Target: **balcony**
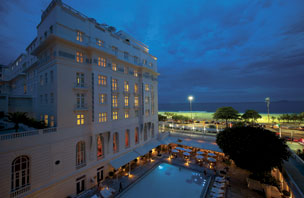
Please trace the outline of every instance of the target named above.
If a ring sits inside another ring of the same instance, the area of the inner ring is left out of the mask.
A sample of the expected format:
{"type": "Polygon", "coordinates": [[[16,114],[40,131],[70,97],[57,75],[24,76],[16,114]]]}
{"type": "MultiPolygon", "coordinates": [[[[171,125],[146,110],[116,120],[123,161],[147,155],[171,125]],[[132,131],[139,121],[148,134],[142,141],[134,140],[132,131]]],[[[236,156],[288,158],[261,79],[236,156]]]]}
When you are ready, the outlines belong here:
{"type": "Polygon", "coordinates": [[[86,84],[82,83],[74,83],[73,89],[82,90],[87,91],[88,90],[88,86],[86,84]]]}
{"type": "Polygon", "coordinates": [[[87,111],[88,109],[88,105],[86,104],[77,104],[75,105],[74,106],[74,111],[87,111]]]}

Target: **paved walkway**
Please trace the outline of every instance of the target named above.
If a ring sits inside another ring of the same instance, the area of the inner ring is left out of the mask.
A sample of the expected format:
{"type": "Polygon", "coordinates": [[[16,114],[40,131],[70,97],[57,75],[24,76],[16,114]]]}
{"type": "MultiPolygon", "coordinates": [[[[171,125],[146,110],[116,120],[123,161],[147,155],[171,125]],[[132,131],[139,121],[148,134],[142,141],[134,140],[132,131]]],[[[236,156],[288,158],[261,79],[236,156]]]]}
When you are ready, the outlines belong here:
{"type": "Polygon", "coordinates": [[[251,190],[247,187],[247,183],[246,179],[250,173],[247,171],[239,168],[234,165],[231,165],[229,168],[228,176],[230,177],[230,185],[227,190],[227,198],[264,198],[264,193],[262,193],[251,190]]]}

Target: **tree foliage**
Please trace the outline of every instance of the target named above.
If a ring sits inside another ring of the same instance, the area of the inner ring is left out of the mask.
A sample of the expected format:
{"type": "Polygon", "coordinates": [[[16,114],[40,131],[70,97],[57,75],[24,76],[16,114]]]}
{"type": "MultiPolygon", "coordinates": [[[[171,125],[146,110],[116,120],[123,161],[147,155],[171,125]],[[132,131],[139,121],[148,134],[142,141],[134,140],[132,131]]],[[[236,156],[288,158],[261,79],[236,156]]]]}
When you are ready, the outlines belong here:
{"type": "Polygon", "coordinates": [[[191,119],[189,117],[181,115],[173,115],[172,118],[175,122],[179,122],[177,121],[183,122],[187,122],[191,119]]]}
{"type": "Polygon", "coordinates": [[[38,121],[33,118],[27,116],[29,115],[25,112],[14,112],[12,113],[8,113],[7,117],[7,121],[10,122],[14,123],[15,125],[14,127],[16,132],[18,132],[19,128],[19,124],[22,124],[20,123],[27,125],[27,126],[39,129],[45,128],[45,124],[44,121],[38,121]]]}
{"type": "Polygon", "coordinates": [[[263,117],[256,111],[254,110],[246,110],[246,112],[241,116],[242,118],[243,119],[247,121],[248,121],[252,120],[251,121],[252,126],[256,121],[258,119],[263,117]]]}
{"type": "Polygon", "coordinates": [[[11,122],[15,124],[15,126],[14,127],[16,132],[18,132],[19,128],[19,124],[21,123],[25,123],[28,118],[27,113],[25,112],[15,112],[11,113],[8,113],[7,118],[9,123],[10,122],[11,122]]]}
{"type": "Polygon", "coordinates": [[[239,167],[247,170],[252,172],[256,174],[265,173],[271,171],[275,167],[280,167],[284,160],[288,160],[290,153],[284,139],[280,139],[276,134],[270,131],[266,130],[262,128],[248,126],[246,127],[239,127],[227,128],[223,131],[218,134],[216,141],[219,146],[225,154],[229,156],[235,163],[239,167]]]}
{"type": "Polygon", "coordinates": [[[166,116],[159,114],[158,115],[158,120],[161,121],[166,121],[167,120],[167,116],[166,116]]]}
{"type": "Polygon", "coordinates": [[[221,107],[220,109],[219,107],[213,115],[213,118],[217,120],[225,120],[226,124],[226,127],[228,127],[228,120],[235,120],[239,118],[239,114],[238,111],[231,107],[221,107]]]}

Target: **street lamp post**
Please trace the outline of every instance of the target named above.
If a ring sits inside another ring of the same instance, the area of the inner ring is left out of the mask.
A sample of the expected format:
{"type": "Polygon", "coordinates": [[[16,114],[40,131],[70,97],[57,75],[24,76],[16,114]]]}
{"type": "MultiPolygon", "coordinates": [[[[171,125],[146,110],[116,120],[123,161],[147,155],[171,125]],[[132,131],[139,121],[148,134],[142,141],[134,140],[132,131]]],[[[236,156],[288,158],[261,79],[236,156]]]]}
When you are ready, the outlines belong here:
{"type": "Polygon", "coordinates": [[[270,101],[270,97],[266,97],[268,98],[265,98],[265,101],[267,105],[268,117],[268,124],[269,122],[269,109],[270,101]]]}
{"type": "Polygon", "coordinates": [[[192,96],[188,96],[188,99],[190,103],[190,118],[192,121],[192,100],[195,98],[192,96]]]}
{"type": "Polygon", "coordinates": [[[193,96],[189,96],[188,99],[190,103],[190,118],[192,121],[192,100],[194,99],[193,96]]]}

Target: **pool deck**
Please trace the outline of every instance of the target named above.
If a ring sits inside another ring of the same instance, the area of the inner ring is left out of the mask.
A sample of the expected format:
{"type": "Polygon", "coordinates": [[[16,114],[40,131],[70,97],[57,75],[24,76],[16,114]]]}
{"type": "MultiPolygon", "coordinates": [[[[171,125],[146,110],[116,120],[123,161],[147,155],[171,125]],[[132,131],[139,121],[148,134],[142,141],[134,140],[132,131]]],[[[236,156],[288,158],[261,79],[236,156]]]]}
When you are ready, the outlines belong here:
{"type": "MultiPolygon", "coordinates": [[[[210,197],[210,189],[212,186],[214,176],[219,174],[219,170],[223,170],[226,165],[223,162],[219,161],[216,166],[217,172],[204,167],[202,167],[197,164],[192,160],[190,162],[188,166],[185,165],[185,161],[183,159],[179,158],[168,160],[168,155],[163,153],[162,157],[157,157],[153,158],[153,162],[148,162],[141,166],[134,169],[131,173],[132,177],[124,176],[118,178],[109,179],[105,180],[102,184],[116,190],[114,197],[119,197],[123,195],[124,190],[133,185],[138,181],[136,180],[143,177],[151,171],[153,170],[153,168],[164,162],[166,163],[184,167],[193,170],[197,172],[202,172],[206,169],[207,175],[207,180],[212,182],[211,183],[208,188],[202,189],[201,198],[207,197],[206,198],[210,197]],[[122,182],[123,190],[120,194],[119,190],[119,184],[122,182]]],[[[248,189],[246,179],[250,173],[248,171],[240,169],[234,165],[230,165],[229,170],[227,176],[231,177],[230,178],[230,182],[226,189],[226,198],[262,198],[265,196],[258,192],[248,189]]]]}

